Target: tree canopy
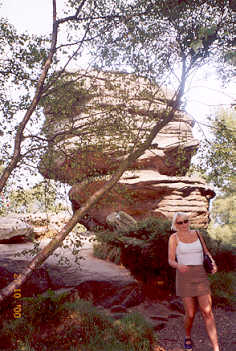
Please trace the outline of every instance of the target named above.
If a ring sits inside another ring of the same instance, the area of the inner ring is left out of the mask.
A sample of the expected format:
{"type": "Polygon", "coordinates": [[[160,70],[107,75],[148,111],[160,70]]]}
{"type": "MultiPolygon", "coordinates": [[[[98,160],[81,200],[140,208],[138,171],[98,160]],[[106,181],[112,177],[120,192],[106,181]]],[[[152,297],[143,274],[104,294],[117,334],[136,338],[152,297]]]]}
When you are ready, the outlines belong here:
{"type": "Polygon", "coordinates": [[[215,112],[215,115],[208,118],[209,126],[212,133],[211,137],[207,138],[201,142],[201,147],[198,153],[198,167],[207,181],[226,193],[230,193],[235,175],[236,159],[236,113],[233,109],[223,110],[222,109],[215,112]]]}
{"type": "Polygon", "coordinates": [[[94,56],[98,58],[96,62],[101,67],[116,69],[124,69],[128,67],[131,71],[151,78],[160,83],[169,79],[171,75],[176,75],[178,65],[183,66],[186,79],[195,70],[207,63],[215,64],[219,73],[224,80],[232,77],[235,60],[235,53],[233,49],[235,44],[234,31],[234,14],[228,1],[209,1],[205,0],[189,1],[159,0],[161,1],[143,0],[128,2],[118,1],[115,6],[99,3],[96,12],[107,14],[115,7],[119,15],[111,18],[108,30],[101,35],[96,37],[93,43],[94,56]]]}

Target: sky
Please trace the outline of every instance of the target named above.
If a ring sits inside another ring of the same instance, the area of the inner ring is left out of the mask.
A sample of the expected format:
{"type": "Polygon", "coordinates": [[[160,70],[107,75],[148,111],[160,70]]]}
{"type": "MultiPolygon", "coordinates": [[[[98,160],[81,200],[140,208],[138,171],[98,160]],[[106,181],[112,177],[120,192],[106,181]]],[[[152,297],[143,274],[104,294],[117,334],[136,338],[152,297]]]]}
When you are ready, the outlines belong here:
{"type": "MultiPolygon", "coordinates": [[[[45,34],[49,34],[52,26],[51,22],[52,14],[52,0],[0,0],[1,5],[0,10],[0,16],[8,19],[10,23],[14,25],[21,33],[26,31],[30,34],[34,34],[38,33],[45,34]]],[[[57,0],[58,8],[60,10],[64,3],[64,0],[57,0]]]]}
{"type": "MultiPolygon", "coordinates": [[[[206,70],[202,71],[195,76],[190,90],[187,94],[188,103],[187,104],[186,109],[193,117],[197,121],[204,123],[206,122],[206,117],[216,105],[223,106],[229,105],[235,98],[236,86],[236,82],[232,85],[223,91],[218,81],[212,68],[208,67],[206,70]]],[[[0,0],[0,5],[2,2],[2,7],[0,7],[0,16],[7,18],[10,23],[14,25],[19,32],[27,32],[30,34],[50,34],[52,27],[52,0],[0,0]]],[[[58,15],[65,6],[66,0],[57,0],[58,15]]],[[[194,134],[196,137],[200,136],[196,123],[194,130],[194,134]]]]}

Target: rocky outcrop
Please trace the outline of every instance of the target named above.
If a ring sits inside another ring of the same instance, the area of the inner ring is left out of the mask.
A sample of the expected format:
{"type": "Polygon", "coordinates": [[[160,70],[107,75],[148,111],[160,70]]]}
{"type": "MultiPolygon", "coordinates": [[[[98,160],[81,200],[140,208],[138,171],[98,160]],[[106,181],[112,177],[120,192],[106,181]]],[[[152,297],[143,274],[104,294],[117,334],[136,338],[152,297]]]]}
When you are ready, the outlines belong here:
{"type": "MultiPolygon", "coordinates": [[[[45,268],[39,268],[34,271],[30,277],[21,287],[21,293],[22,297],[27,297],[42,293],[51,288],[58,288],[58,284],[53,284],[50,279],[48,272],[45,268]]],[[[0,258],[0,289],[5,287],[12,281],[13,281],[17,274],[18,274],[27,266],[28,262],[21,260],[13,260],[5,258],[3,259],[0,258]]]]}
{"type": "MultiPolygon", "coordinates": [[[[171,99],[164,94],[157,85],[152,84],[146,79],[129,74],[93,71],[89,73],[81,72],[65,76],[66,81],[74,79],[70,94],[71,106],[63,112],[59,112],[52,103],[45,103],[45,110],[46,120],[44,129],[49,141],[48,151],[41,161],[40,170],[45,177],[55,179],[72,185],[69,196],[74,209],[79,208],[88,198],[95,191],[105,184],[107,176],[113,173],[130,150],[143,141],[157,120],[164,119],[171,105],[171,99]]],[[[192,218],[193,224],[199,227],[206,227],[209,220],[209,201],[215,194],[204,181],[193,177],[185,177],[190,165],[192,156],[199,144],[198,140],[194,139],[192,133],[193,121],[184,111],[177,111],[173,120],[164,127],[155,138],[150,148],[132,164],[115,188],[95,206],[90,210],[82,222],[88,229],[93,229],[97,225],[106,226],[106,217],[112,212],[123,211],[132,216],[136,220],[151,215],[171,218],[176,211],[184,212],[192,218]]],[[[64,99],[65,91],[56,95],[55,99],[64,99]]]]}
{"type": "Polygon", "coordinates": [[[6,242],[13,243],[18,242],[26,240],[30,240],[32,239],[33,231],[33,227],[28,224],[24,221],[20,220],[17,215],[8,215],[8,216],[0,218],[0,243],[8,243],[6,242]]]}
{"type": "MultiPolygon", "coordinates": [[[[93,252],[91,240],[87,240],[83,245],[79,253],[81,259],[78,265],[75,261],[75,256],[69,247],[63,248],[58,248],[55,253],[57,255],[52,255],[44,262],[40,268],[36,269],[21,287],[21,293],[22,297],[26,297],[45,292],[47,289],[58,290],[64,289],[71,292],[71,301],[78,298],[87,299],[98,305],[108,308],[114,305],[118,305],[127,308],[138,304],[142,302],[144,298],[143,290],[139,283],[132,277],[129,271],[122,267],[110,262],[99,259],[93,256],[93,252]],[[62,265],[58,264],[58,254],[69,259],[69,265],[62,265]]],[[[0,245],[0,290],[5,287],[19,274],[24,270],[32,259],[31,253],[25,254],[26,251],[33,248],[33,243],[24,243],[15,245],[0,245]],[[16,259],[15,253],[24,253],[23,257],[16,259]]],[[[45,239],[41,241],[40,246],[43,247],[49,242],[45,239]]],[[[73,236],[71,232],[67,243],[69,243],[73,236]]]]}

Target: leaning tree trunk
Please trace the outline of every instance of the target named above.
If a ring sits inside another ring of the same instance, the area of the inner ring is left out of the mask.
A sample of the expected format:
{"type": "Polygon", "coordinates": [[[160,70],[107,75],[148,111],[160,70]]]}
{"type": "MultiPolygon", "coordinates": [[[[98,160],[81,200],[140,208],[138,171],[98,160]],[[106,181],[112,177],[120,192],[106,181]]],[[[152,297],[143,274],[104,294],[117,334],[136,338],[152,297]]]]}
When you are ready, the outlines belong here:
{"type": "Polygon", "coordinates": [[[124,172],[128,167],[131,164],[139,157],[143,154],[145,150],[149,147],[159,131],[168,123],[173,119],[175,112],[179,105],[181,95],[179,91],[175,104],[172,108],[167,115],[165,114],[160,115],[160,119],[153,128],[150,133],[145,142],[133,152],[129,154],[127,158],[122,162],[119,168],[116,172],[106,184],[89,198],[85,205],[76,211],[71,218],[64,227],[49,244],[42,249],[33,259],[29,264],[18,277],[7,286],[0,291],[0,302],[2,302],[5,298],[9,296],[27,280],[35,269],[41,265],[62,243],[66,237],[80,220],[93,205],[108,191],[117,183],[124,172]]]}

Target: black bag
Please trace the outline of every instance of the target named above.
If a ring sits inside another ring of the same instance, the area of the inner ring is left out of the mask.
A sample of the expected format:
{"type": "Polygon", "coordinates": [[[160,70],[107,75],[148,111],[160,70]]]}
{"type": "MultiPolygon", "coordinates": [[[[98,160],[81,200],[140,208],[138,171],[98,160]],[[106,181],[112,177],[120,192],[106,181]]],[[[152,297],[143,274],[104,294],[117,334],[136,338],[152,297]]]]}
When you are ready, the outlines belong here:
{"type": "Polygon", "coordinates": [[[206,254],[204,253],[203,265],[207,273],[212,273],[213,269],[213,264],[211,259],[208,254],[206,254]]]}
{"type": "Polygon", "coordinates": [[[202,242],[201,238],[198,233],[197,231],[197,234],[201,243],[203,251],[203,265],[205,269],[206,272],[208,273],[212,273],[214,268],[213,265],[213,263],[209,255],[205,253],[205,252],[202,242]]]}

